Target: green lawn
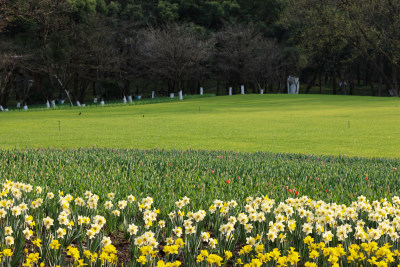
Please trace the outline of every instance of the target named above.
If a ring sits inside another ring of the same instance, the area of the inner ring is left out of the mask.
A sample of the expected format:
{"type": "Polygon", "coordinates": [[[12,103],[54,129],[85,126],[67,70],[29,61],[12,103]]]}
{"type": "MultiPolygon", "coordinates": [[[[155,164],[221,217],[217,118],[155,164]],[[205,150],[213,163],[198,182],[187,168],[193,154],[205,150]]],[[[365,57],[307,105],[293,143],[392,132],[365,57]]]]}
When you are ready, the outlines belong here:
{"type": "Polygon", "coordinates": [[[67,148],[90,147],[137,148],[190,149],[249,151],[262,151],[333,155],[344,154],[351,156],[382,157],[400,157],[400,146],[398,142],[400,130],[400,98],[360,97],[356,96],[296,95],[238,95],[232,96],[187,99],[183,101],[145,105],[119,105],[108,107],[93,107],[52,110],[40,110],[0,112],[0,148],[51,147],[67,148]],[[59,120],[62,125],[59,132],[59,120]]]}

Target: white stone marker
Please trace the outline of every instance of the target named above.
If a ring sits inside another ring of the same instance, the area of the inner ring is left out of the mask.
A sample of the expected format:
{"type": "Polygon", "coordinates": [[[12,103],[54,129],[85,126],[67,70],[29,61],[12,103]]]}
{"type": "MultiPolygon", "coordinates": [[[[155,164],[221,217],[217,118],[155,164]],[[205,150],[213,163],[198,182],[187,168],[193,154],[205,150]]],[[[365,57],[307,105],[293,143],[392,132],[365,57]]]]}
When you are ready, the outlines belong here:
{"type": "Polygon", "coordinates": [[[289,76],[287,80],[288,95],[289,94],[298,94],[299,92],[299,79],[300,78],[296,77],[289,76]]]}
{"type": "Polygon", "coordinates": [[[200,87],[200,95],[203,95],[203,87],[200,87]]]}
{"type": "Polygon", "coordinates": [[[124,96],[123,99],[123,103],[126,104],[127,102],[126,96],[124,96]]]}
{"type": "Polygon", "coordinates": [[[104,106],[105,103],[104,100],[101,100],[100,103],[101,106],[104,106]]]}
{"type": "Polygon", "coordinates": [[[132,103],[133,102],[131,94],[129,97],[128,95],[128,99],[129,103],[132,103]]]}
{"type": "Polygon", "coordinates": [[[55,100],[51,100],[51,105],[53,108],[57,106],[56,105],[55,100]]]}
{"type": "Polygon", "coordinates": [[[229,96],[233,95],[232,94],[232,87],[229,87],[229,96]]]}
{"type": "Polygon", "coordinates": [[[182,90],[180,90],[179,93],[179,100],[183,100],[182,90]]]}
{"type": "Polygon", "coordinates": [[[261,95],[265,94],[264,93],[264,89],[261,89],[260,92],[261,95]]]}
{"type": "Polygon", "coordinates": [[[170,93],[170,98],[174,98],[174,93],[170,93]]]}
{"type": "Polygon", "coordinates": [[[4,109],[2,105],[0,105],[0,111],[4,111],[4,109]]]}
{"type": "Polygon", "coordinates": [[[46,107],[49,108],[50,108],[50,104],[48,100],[46,102],[46,107]]]}
{"type": "Polygon", "coordinates": [[[28,106],[26,105],[24,105],[23,108],[24,110],[28,110],[28,106]]]}
{"type": "Polygon", "coordinates": [[[245,93],[244,89],[244,85],[241,85],[241,94],[244,95],[245,93]]]}
{"type": "Polygon", "coordinates": [[[17,102],[17,108],[20,108],[20,102],[17,102]]]}
{"type": "Polygon", "coordinates": [[[152,99],[156,98],[155,97],[155,91],[152,91],[152,99]]]}
{"type": "Polygon", "coordinates": [[[93,102],[96,104],[97,102],[97,98],[95,97],[93,102]]]}

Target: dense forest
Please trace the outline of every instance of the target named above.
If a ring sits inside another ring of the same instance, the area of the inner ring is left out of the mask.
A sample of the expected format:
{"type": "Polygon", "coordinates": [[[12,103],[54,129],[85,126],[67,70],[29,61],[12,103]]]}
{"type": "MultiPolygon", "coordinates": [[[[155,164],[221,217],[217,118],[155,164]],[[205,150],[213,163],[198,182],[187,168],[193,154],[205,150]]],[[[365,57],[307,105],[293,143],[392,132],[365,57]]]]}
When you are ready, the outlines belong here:
{"type": "Polygon", "coordinates": [[[228,88],[232,87],[234,93],[239,93],[241,85],[245,85],[247,93],[269,92],[286,93],[286,80],[289,75],[299,76],[302,85],[301,93],[320,93],[328,91],[332,94],[364,94],[376,96],[399,96],[400,23],[400,0],[361,0],[357,1],[339,0],[113,0],[0,0],[0,104],[4,108],[17,101],[20,105],[49,102],[69,98],[73,104],[83,104],[91,98],[102,100],[113,99],[130,99],[134,96],[150,96],[152,91],[161,96],[182,90],[186,94],[198,94],[200,86],[218,95],[227,94],[228,88]]]}

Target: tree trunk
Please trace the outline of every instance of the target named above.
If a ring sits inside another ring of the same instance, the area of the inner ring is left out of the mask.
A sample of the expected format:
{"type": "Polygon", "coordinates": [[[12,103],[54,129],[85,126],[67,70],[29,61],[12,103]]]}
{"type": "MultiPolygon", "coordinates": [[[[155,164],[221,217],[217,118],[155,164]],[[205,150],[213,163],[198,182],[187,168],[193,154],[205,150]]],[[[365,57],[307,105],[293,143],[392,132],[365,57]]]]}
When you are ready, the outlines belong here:
{"type": "Polygon", "coordinates": [[[336,95],[337,94],[337,90],[336,77],[336,72],[334,69],[332,72],[332,84],[333,88],[332,86],[333,91],[333,95],[336,95]]]}
{"type": "Polygon", "coordinates": [[[314,85],[317,78],[317,75],[319,74],[315,73],[310,80],[306,88],[306,94],[308,94],[312,86],[314,85]]]}
{"type": "Polygon", "coordinates": [[[397,73],[397,69],[395,65],[392,65],[392,81],[393,85],[391,89],[392,89],[394,96],[399,96],[398,89],[398,82],[397,73]]]}

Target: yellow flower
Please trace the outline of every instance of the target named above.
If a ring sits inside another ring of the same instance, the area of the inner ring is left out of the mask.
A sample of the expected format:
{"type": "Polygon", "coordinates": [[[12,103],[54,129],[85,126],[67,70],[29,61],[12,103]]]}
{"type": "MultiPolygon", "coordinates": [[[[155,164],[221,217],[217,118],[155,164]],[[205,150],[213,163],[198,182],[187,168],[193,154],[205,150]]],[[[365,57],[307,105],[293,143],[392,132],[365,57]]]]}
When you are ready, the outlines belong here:
{"type": "Polygon", "coordinates": [[[12,253],[11,249],[5,249],[3,250],[3,254],[5,257],[9,257],[13,255],[13,251],[12,253]]]}
{"type": "Polygon", "coordinates": [[[38,247],[41,247],[41,239],[38,238],[35,240],[31,242],[38,247]]]}
{"type": "Polygon", "coordinates": [[[211,264],[218,264],[216,265],[221,266],[221,262],[223,259],[223,258],[215,254],[210,254],[207,258],[206,260],[211,264]]]}
{"type": "Polygon", "coordinates": [[[183,247],[184,243],[185,244],[182,239],[183,238],[177,238],[175,241],[175,245],[180,246],[178,247],[183,247]]]}
{"type": "Polygon", "coordinates": [[[306,267],[318,267],[318,265],[317,264],[313,262],[308,262],[308,261],[303,265],[306,267]]]}
{"type": "Polygon", "coordinates": [[[308,245],[309,245],[314,242],[314,238],[310,237],[312,236],[308,236],[304,238],[304,243],[308,245]]]}
{"type": "Polygon", "coordinates": [[[147,261],[146,257],[144,256],[140,256],[138,260],[137,258],[137,262],[142,263],[140,264],[145,265],[147,261]]]}
{"type": "Polygon", "coordinates": [[[309,257],[314,260],[319,257],[319,252],[315,250],[312,250],[310,253],[309,257]]]}
{"type": "Polygon", "coordinates": [[[257,245],[255,249],[256,252],[258,253],[262,253],[264,249],[264,245],[262,244],[258,245],[257,245]]]}
{"type": "Polygon", "coordinates": [[[224,251],[225,257],[228,261],[233,255],[232,254],[232,252],[228,251],[224,251]]]}
{"type": "Polygon", "coordinates": [[[57,241],[59,240],[52,240],[52,241],[49,245],[50,248],[53,249],[59,249],[59,248],[61,244],[57,241]]]}

